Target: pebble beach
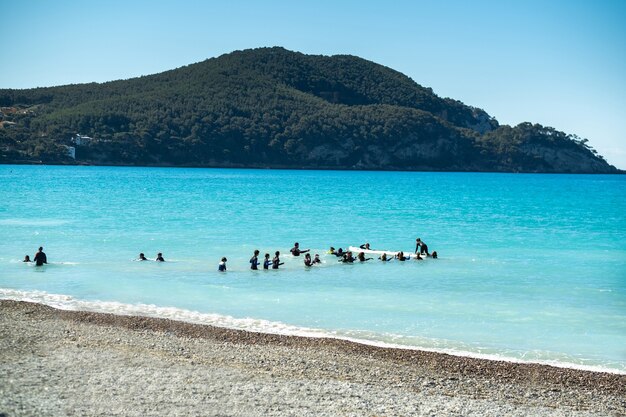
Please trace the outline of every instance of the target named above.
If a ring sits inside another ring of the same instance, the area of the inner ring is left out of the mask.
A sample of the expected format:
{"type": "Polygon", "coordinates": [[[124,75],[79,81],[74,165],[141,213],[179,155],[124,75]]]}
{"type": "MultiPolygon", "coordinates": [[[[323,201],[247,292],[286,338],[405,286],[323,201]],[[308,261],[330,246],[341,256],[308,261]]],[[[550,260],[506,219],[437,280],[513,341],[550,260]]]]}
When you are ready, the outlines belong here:
{"type": "Polygon", "coordinates": [[[532,364],[512,363],[462,357],[423,351],[382,348],[333,339],[273,335],[226,329],[162,319],[60,310],[39,304],[4,300],[0,302],[0,416],[122,415],[127,416],[165,415],[322,416],[620,416],[626,415],[626,375],[594,372],[532,364]]]}

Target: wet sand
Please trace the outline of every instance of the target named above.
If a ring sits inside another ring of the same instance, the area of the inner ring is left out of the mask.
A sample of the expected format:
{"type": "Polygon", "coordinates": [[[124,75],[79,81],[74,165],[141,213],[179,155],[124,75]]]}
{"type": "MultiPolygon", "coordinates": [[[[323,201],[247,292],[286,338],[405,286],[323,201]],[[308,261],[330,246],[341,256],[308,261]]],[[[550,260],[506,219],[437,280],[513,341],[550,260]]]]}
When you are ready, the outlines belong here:
{"type": "Polygon", "coordinates": [[[270,335],[160,319],[62,310],[28,302],[0,301],[0,416],[122,415],[127,416],[162,415],[264,415],[278,415],[465,416],[539,415],[546,416],[626,416],[626,376],[553,367],[544,365],[513,363],[461,357],[422,351],[381,348],[339,340],[270,335]]]}

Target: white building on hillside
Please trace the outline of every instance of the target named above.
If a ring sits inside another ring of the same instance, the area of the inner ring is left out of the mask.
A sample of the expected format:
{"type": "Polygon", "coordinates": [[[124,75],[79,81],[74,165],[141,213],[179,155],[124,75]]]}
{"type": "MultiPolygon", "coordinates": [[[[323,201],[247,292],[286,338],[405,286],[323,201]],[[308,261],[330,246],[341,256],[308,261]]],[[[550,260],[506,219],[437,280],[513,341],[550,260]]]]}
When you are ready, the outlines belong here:
{"type": "Polygon", "coordinates": [[[86,145],[94,142],[96,140],[95,139],[85,135],[78,134],[71,138],[72,142],[79,146],[84,145],[86,145]]]}

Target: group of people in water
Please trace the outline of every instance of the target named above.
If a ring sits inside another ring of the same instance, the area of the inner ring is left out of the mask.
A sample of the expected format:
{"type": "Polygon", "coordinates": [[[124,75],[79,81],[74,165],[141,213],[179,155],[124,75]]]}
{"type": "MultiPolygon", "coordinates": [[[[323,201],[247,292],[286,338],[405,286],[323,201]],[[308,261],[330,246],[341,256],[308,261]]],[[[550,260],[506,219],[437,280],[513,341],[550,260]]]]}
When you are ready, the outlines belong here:
{"type": "MultiPolygon", "coordinates": [[[[376,251],[371,248],[369,243],[365,243],[358,247],[364,251],[360,251],[355,258],[352,251],[345,251],[341,248],[336,250],[332,246],[328,252],[328,253],[341,258],[339,262],[347,263],[360,262],[364,262],[375,259],[367,256],[365,251],[382,252],[378,258],[380,261],[387,262],[392,260],[407,261],[411,259],[411,254],[406,255],[403,251],[395,253],[387,251],[376,251]]],[[[435,259],[439,256],[435,250],[432,254],[428,252],[428,247],[420,238],[416,238],[416,248],[414,254],[414,259],[418,260],[422,260],[426,257],[431,257],[435,259]]]]}
{"type": "MultiPolygon", "coordinates": [[[[249,262],[250,264],[250,269],[254,270],[258,270],[261,264],[263,269],[279,269],[279,266],[284,264],[280,259],[280,251],[276,251],[272,260],[269,253],[265,253],[262,264],[259,260],[260,250],[255,250],[252,257],[249,262]]],[[[296,242],[290,251],[293,256],[299,256],[305,252],[305,260],[304,262],[306,266],[311,266],[316,263],[322,263],[317,253],[314,260],[311,260],[310,249],[302,250],[298,247],[300,243],[296,242]]]]}
{"type": "MultiPolygon", "coordinates": [[[[352,251],[345,251],[341,248],[337,249],[331,246],[327,254],[341,258],[337,261],[344,263],[364,262],[375,259],[371,257],[366,257],[365,251],[373,251],[370,247],[369,242],[359,246],[364,251],[360,251],[355,258],[352,251]]],[[[259,259],[260,251],[255,249],[252,257],[249,262],[251,270],[258,270],[260,265],[265,269],[279,269],[279,266],[284,264],[280,259],[280,251],[275,251],[275,256],[270,260],[270,253],[265,253],[262,265],[259,259]]],[[[290,251],[293,256],[299,256],[304,253],[304,266],[311,267],[322,262],[319,254],[315,254],[312,259],[309,249],[301,249],[299,243],[296,241],[290,251]]],[[[438,257],[437,252],[429,253],[427,245],[419,238],[416,239],[415,260],[422,260],[426,257],[431,257],[435,259],[438,257]]],[[[385,262],[395,259],[399,261],[406,261],[411,259],[411,255],[406,255],[401,251],[392,256],[385,251],[378,251],[383,252],[378,259],[385,262]]],[[[222,258],[218,270],[221,271],[226,271],[226,258],[222,258]]]]}
{"type": "MultiPolygon", "coordinates": [[[[155,261],[160,262],[165,262],[165,260],[161,252],[159,252],[156,257],[155,260],[155,261]]],[[[137,261],[147,261],[150,260],[146,258],[144,254],[145,253],[140,253],[138,258],[137,261]]]]}
{"type": "Polygon", "coordinates": [[[39,247],[38,251],[35,255],[33,259],[34,260],[31,260],[29,255],[25,255],[23,262],[28,263],[34,262],[36,266],[43,266],[43,265],[48,263],[46,254],[43,251],[43,247],[39,247]]]}
{"type": "MultiPolygon", "coordinates": [[[[382,252],[378,258],[380,261],[387,262],[392,260],[405,261],[410,260],[413,254],[416,260],[422,260],[426,257],[431,257],[435,260],[438,256],[436,251],[429,253],[427,245],[420,238],[416,238],[416,244],[415,253],[406,255],[401,251],[394,254],[387,251],[375,251],[370,248],[370,244],[366,243],[359,246],[361,250],[355,258],[351,250],[344,251],[342,248],[335,249],[332,245],[326,254],[333,255],[339,258],[338,262],[344,263],[365,262],[375,259],[371,257],[366,257],[366,252],[382,252]]],[[[251,270],[258,270],[261,265],[264,270],[273,269],[277,269],[285,263],[280,261],[280,251],[276,251],[274,257],[270,259],[270,254],[265,252],[263,262],[259,261],[260,250],[255,250],[252,257],[249,262],[251,270]]],[[[309,249],[301,249],[299,243],[295,242],[293,247],[290,249],[290,253],[296,257],[304,254],[304,266],[311,267],[322,262],[319,254],[315,254],[312,259],[309,249]]],[[[48,263],[46,255],[43,251],[43,247],[39,247],[39,250],[32,261],[27,254],[23,262],[30,262],[35,262],[36,266],[41,266],[48,263]]],[[[218,265],[218,271],[223,272],[227,270],[226,262],[228,258],[222,257],[218,265]]],[[[155,258],[155,262],[166,262],[160,251],[155,258]]],[[[146,257],[144,253],[140,253],[137,261],[150,261],[146,257]]]]}

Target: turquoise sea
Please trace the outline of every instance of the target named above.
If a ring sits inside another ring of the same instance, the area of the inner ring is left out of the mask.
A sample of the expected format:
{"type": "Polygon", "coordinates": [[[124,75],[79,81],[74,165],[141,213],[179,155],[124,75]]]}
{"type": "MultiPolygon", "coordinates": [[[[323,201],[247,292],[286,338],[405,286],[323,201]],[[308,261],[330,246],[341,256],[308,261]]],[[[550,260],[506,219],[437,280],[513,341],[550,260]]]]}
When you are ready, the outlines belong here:
{"type": "Polygon", "coordinates": [[[0,165],[0,298],[31,300],[63,308],[156,316],[275,333],[354,339],[373,344],[422,348],[459,354],[626,373],[626,176],[465,173],[373,172],[96,167],[20,166],[0,165]],[[374,249],[414,251],[417,236],[439,253],[439,259],[343,264],[324,252],[332,245],[337,248],[369,242],[374,249]],[[255,249],[271,253],[280,249],[285,264],[277,271],[250,271],[248,261],[255,249]],[[321,255],[323,265],[308,269],[288,252],[295,241],[321,255]],[[42,244],[50,263],[40,268],[21,262],[27,253],[32,257],[42,244]],[[142,251],[151,259],[163,251],[166,263],[134,261],[142,251]],[[226,274],[216,271],[220,257],[228,257],[226,274]]]}

